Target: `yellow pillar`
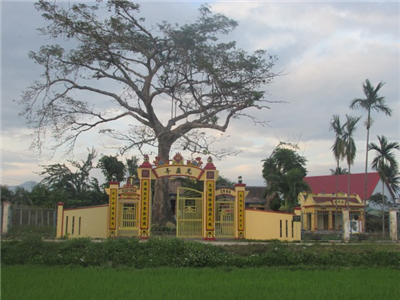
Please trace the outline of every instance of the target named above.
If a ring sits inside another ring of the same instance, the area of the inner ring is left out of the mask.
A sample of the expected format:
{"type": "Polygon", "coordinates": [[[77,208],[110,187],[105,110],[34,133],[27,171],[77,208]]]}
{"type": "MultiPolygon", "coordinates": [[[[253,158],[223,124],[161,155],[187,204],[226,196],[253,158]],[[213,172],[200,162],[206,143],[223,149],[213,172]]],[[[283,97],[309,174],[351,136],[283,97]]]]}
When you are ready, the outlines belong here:
{"type": "Polygon", "coordinates": [[[110,182],[109,185],[109,215],[108,220],[109,225],[108,236],[111,237],[116,237],[117,235],[117,228],[118,216],[117,218],[118,212],[118,198],[119,182],[110,182]]]}
{"type": "Polygon", "coordinates": [[[318,223],[317,225],[318,219],[317,221],[318,216],[317,212],[315,209],[312,211],[311,220],[311,231],[313,231],[317,230],[317,229],[318,223]]]}
{"type": "Polygon", "coordinates": [[[302,214],[301,209],[300,207],[296,207],[294,212],[296,216],[299,216],[293,224],[294,229],[293,227],[294,233],[293,240],[298,241],[302,240],[301,239],[301,232],[302,228],[301,215],[302,214]],[[298,221],[299,220],[301,221],[298,221]]]}
{"type": "Polygon", "coordinates": [[[56,238],[60,238],[63,237],[63,226],[64,222],[63,207],[64,203],[62,202],[58,202],[57,213],[57,223],[56,234],[56,238]]]}
{"type": "Polygon", "coordinates": [[[333,230],[333,224],[332,211],[329,211],[328,218],[328,230],[333,230]]]}
{"type": "Polygon", "coordinates": [[[240,239],[245,238],[245,190],[246,184],[244,184],[240,182],[240,183],[235,184],[236,199],[235,200],[235,220],[234,224],[235,228],[234,235],[235,238],[240,239]]]}
{"type": "Polygon", "coordinates": [[[207,158],[207,163],[204,169],[204,174],[202,175],[202,179],[204,183],[203,204],[203,240],[215,240],[215,197],[216,181],[218,176],[218,172],[214,165],[211,157],[207,158]]]}
{"type": "Polygon", "coordinates": [[[143,163],[140,167],[138,171],[138,176],[140,180],[140,214],[139,216],[140,230],[139,234],[141,239],[145,239],[149,238],[150,234],[151,226],[151,177],[152,167],[150,163],[149,164],[149,159],[147,155],[146,155],[143,163]]]}

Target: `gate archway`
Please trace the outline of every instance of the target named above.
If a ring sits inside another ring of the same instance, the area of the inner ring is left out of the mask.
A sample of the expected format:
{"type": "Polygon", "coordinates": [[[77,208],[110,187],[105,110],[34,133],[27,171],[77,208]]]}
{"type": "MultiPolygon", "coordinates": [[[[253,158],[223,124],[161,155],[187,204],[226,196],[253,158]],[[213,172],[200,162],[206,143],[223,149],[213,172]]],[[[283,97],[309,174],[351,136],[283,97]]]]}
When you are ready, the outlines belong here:
{"type": "Polygon", "coordinates": [[[145,239],[149,237],[151,229],[152,191],[151,181],[164,177],[189,177],[203,182],[203,192],[185,188],[179,188],[177,198],[177,237],[201,237],[207,240],[213,240],[217,237],[224,237],[245,238],[245,197],[248,192],[245,191],[245,185],[240,180],[233,189],[216,190],[216,181],[218,177],[218,172],[210,156],[203,169],[201,158],[185,162],[181,154],[177,153],[170,162],[162,162],[157,156],[152,165],[149,161],[148,155],[144,155],[144,161],[138,169],[139,186],[133,186],[133,181],[122,188],[122,194],[118,182],[111,182],[108,190],[109,198],[108,221],[108,237],[115,237],[119,235],[136,236],[145,239]],[[234,201],[230,198],[220,195],[230,195],[234,201]]]}

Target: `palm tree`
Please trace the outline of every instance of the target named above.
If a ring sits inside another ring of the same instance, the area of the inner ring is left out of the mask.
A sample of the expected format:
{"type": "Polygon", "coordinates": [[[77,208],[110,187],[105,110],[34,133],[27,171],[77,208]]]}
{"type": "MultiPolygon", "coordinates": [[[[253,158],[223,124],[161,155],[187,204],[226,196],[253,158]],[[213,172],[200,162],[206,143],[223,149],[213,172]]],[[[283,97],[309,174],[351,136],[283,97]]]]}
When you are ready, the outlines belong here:
{"type": "Polygon", "coordinates": [[[336,167],[338,168],[334,169],[329,169],[331,173],[331,175],[341,175],[348,174],[347,168],[336,167]]]}
{"type": "MultiPolygon", "coordinates": [[[[332,175],[336,175],[336,197],[337,199],[338,189],[338,178],[339,172],[341,169],[339,165],[340,161],[344,159],[344,154],[345,147],[343,137],[343,129],[344,131],[343,125],[341,125],[340,119],[339,115],[333,115],[333,117],[330,124],[330,130],[333,130],[335,134],[335,139],[334,143],[331,148],[333,153],[336,160],[336,170],[331,170],[332,174],[332,175]]],[[[335,207],[337,212],[337,200],[336,202],[336,206],[335,207]]]]}
{"type": "Polygon", "coordinates": [[[366,212],[367,184],[368,164],[368,156],[369,134],[369,130],[372,125],[371,110],[376,110],[378,113],[383,111],[386,115],[391,116],[392,111],[385,103],[385,97],[378,96],[378,91],[382,88],[385,83],[381,82],[375,87],[371,85],[370,80],[366,79],[365,83],[362,84],[365,98],[356,98],[351,101],[350,108],[355,109],[361,108],[367,112],[367,118],[365,123],[367,131],[366,144],[365,167],[365,175],[364,198],[364,215],[366,212]]]}
{"type": "Polygon", "coordinates": [[[350,185],[351,166],[354,162],[356,155],[356,146],[355,142],[353,138],[353,135],[356,129],[356,125],[358,121],[359,121],[361,117],[354,117],[347,115],[346,116],[347,121],[346,122],[343,126],[343,133],[342,137],[344,142],[344,156],[346,159],[348,166],[348,182],[347,205],[348,209],[349,207],[350,185]]]}
{"type": "MultiPolygon", "coordinates": [[[[384,184],[388,182],[389,176],[391,180],[393,177],[397,177],[397,175],[393,176],[393,174],[398,172],[398,163],[393,152],[395,150],[400,150],[400,144],[397,142],[393,142],[389,143],[386,138],[383,134],[382,137],[378,136],[379,144],[371,143],[368,146],[368,151],[373,150],[377,153],[371,164],[372,168],[378,171],[382,182],[382,203],[385,207],[384,192],[384,184]]],[[[384,211],[382,214],[382,234],[384,235],[385,231],[384,220],[385,220],[384,211]]]]}

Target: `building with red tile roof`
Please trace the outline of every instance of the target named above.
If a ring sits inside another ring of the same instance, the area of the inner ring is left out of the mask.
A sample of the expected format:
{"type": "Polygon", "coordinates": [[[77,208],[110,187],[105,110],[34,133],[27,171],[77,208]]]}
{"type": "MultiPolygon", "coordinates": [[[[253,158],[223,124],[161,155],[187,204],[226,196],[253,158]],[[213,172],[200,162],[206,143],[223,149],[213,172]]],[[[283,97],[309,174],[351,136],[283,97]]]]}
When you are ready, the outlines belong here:
{"type": "MultiPolygon", "coordinates": [[[[344,174],[340,175],[334,175],[314,176],[303,178],[310,185],[312,193],[317,194],[335,194],[336,192],[347,193],[348,191],[348,174],[344,174]],[[338,183],[338,191],[336,191],[337,181],[338,183]]],[[[350,195],[358,195],[362,200],[368,200],[372,194],[382,193],[382,181],[379,176],[378,172],[372,172],[368,173],[367,182],[367,194],[365,199],[365,173],[350,174],[350,195]]],[[[388,202],[394,203],[396,199],[395,195],[389,185],[386,183],[384,187],[384,194],[387,196],[388,202]]]]}

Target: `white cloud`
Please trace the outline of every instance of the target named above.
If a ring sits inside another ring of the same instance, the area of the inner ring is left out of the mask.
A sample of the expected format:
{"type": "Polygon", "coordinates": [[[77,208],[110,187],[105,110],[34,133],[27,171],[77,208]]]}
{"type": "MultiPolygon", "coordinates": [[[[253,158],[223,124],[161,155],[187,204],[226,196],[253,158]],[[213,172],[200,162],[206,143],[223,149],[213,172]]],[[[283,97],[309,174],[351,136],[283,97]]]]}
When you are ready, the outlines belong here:
{"type": "MultiPolygon", "coordinates": [[[[362,115],[362,110],[353,111],[348,108],[352,99],[363,96],[361,83],[367,78],[375,85],[380,81],[386,82],[380,93],[387,98],[387,103],[393,110],[393,117],[373,112],[374,124],[371,130],[371,140],[376,142],[376,135],[384,135],[391,141],[400,141],[400,55],[399,2],[345,2],[313,1],[309,2],[295,1],[272,2],[268,1],[238,1],[234,2],[211,2],[212,9],[239,21],[239,26],[230,36],[242,48],[252,51],[263,47],[279,57],[275,71],[283,70],[286,75],[277,78],[268,89],[268,100],[290,102],[286,104],[272,104],[270,110],[250,110],[251,114],[269,123],[267,127],[255,126],[250,119],[242,118],[233,121],[224,136],[231,136],[217,145],[222,148],[233,146],[243,149],[239,155],[215,162],[220,174],[234,181],[241,174],[248,185],[263,184],[261,173],[262,160],[268,157],[279,141],[298,143],[301,149],[300,154],[305,155],[308,160],[309,175],[329,174],[329,169],[336,167],[330,148],[335,135],[329,131],[329,122],[333,114],[339,114],[344,120],[345,114],[362,115]]],[[[38,78],[40,71],[27,56],[29,50],[38,50],[40,45],[52,42],[37,36],[35,28],[43,26],[43,20],[33,8],[32,2],[2,2],[2,182],[37,179],[35,172],[41,169],[37,165],[64,161],[60,153],[49,161],[49,152],[40,157],[28,150],[31,131],[27,129],[23,119],[17,117],[21,107],[11,101],[19,99],[21,92],[29,83],[38,78]]],[[[150,22],[165,19],[182,23],[193,20],[196,16],[196,9],[202,3],[194,2],[167,3],[143,2],[141,11],[150,22]]],[[[116,151],[101,145],[115,145],[114,141],[101,135],[95,130],[78,141],[75,158],[84,159],[87,154],[86,148],[96,147],[100,153],[115,155],[116,151]]],[[[355,137],[358,150],[355,164],[351,167],[354,172],[364,172],[365,138],[365,128],[360,121],[355,137]]],[[[166,122],[170,115],[170,101],[157,108],[163,113],[162,121],[166,122]]],[[[115,124],[115,128],[124,128],[133,121],[127,119],[115,124]]],[[[102,101],[101,109],[118,109],[102,101]]]]}

